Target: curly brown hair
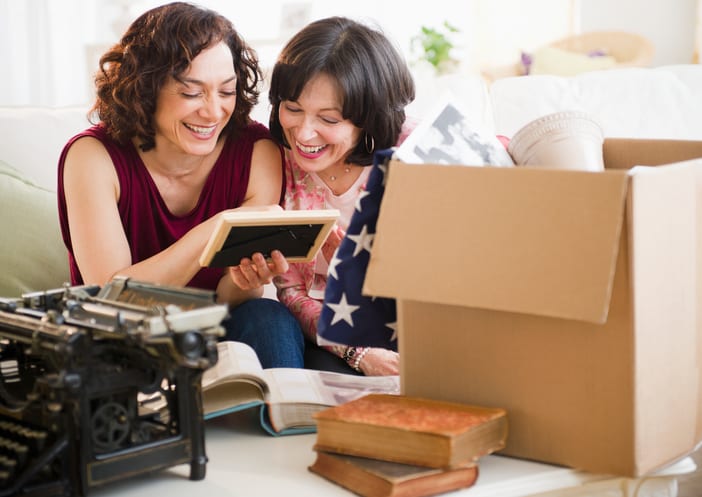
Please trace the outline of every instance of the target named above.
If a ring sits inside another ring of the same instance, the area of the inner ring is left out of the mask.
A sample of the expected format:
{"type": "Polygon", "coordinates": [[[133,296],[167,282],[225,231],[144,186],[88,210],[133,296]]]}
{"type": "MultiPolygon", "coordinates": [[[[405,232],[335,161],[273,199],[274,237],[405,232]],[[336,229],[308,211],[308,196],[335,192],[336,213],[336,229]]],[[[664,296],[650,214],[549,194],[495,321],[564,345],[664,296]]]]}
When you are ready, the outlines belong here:
{"type": "Polygon", "coordinates": [[[237,80],[236,87],[236,105],[233,115],[223,131],[224,136],[233,135],[249,123],[251,110],[258,101],[259,93],[258,85],[262,78],[256,53],[239,35],[229,20],[216,12],[184,2],[173,2],[147,11],[135,20],[124,34],[119,42],[102,55],[99,62],[99,70],[95,78],[96,90],[96,100],[91,111],[105,127],[112,138],[121,144],[137,137],[141,150],[147,151],[155,147],[155,133],[153,120],[159,91],[169,78],[179,79],[189,67],[193,59],[204,50],[222,41],[230,48],[237,80]]]}

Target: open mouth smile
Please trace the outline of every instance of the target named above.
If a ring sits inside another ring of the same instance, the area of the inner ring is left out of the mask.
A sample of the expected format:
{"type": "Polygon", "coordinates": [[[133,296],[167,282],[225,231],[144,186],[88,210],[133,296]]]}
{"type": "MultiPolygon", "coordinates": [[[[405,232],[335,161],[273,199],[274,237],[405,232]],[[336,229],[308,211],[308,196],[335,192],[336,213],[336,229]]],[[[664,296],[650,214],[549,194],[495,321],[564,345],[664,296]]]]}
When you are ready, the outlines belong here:
{"type": "Polygon", "coordinates": [[[216,129],[216,125],[206,127],[202,126],[198,126],[190,124],[184,123],[184,126],[190,130],[200,135],[205,136],[210,135],[216,129]]]}
{"type": "Polygon", "coordinates": [[[308,154],[315,154],[321,152],[325,147],[326,149],[327,145],[309,146],[306,146],[301,144],[298,142],[296,142],[296,147],[302,152],[308,154]]]}

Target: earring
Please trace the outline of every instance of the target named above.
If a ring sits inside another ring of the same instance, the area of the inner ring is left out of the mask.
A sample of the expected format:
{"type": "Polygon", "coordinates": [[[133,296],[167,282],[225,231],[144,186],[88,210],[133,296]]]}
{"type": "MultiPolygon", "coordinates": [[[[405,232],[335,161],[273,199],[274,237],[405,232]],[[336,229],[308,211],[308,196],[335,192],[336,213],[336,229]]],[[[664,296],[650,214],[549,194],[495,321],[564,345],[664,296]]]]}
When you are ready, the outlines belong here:
{"type": "Polygon", "coordinates": [[[364,138],[364,142],[366,151],[370,154],[374,151],[375,146],[373,137],[367,134],[366,134],[364,138]]]}

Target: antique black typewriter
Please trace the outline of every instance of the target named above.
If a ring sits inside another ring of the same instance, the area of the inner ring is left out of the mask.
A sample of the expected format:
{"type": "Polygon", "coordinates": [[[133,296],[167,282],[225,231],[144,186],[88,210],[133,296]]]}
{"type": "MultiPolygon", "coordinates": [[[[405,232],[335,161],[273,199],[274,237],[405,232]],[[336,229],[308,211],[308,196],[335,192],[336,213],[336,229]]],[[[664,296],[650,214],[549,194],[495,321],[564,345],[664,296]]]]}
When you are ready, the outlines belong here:
{"type": "Polygon", "coordinates": [[[212,292],[152,285],[118,277],[104,287],[76,286],[28,294],[16,299],[0,299],[0,496],[86,496],[91,488],[116,480],[181,464],[190,464],[190,479],[199,480],[205,477],[206,461],[201,396],[201,373],[217,361],[216,341],[223,331],[220,324],[227,312],[226,306],[216,305],[212,292]],[[148,402],[155,397],[166,407],[151,409],[148,402]]]}

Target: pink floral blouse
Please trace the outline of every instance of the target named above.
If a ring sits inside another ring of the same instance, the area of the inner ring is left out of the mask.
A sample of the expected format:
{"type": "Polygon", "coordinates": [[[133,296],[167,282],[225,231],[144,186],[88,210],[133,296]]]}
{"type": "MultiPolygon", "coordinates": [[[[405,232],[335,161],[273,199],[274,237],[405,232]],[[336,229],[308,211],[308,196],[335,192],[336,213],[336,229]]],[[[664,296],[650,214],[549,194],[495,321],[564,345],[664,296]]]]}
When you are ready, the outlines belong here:
{"type": "MultiPolygon", "coordinates": [[[[328,265],[345,234],[350,218],[345,218],[342,213],[342,218],[338,222],[322,246],[317,258],[307,263],[292,263],[288,272],[275,278],[274,282],[277,288],[278,299],[289,308],[298,320],[308,340],[317,344],[317,324],[322,308],[327,277],[326,272],[328,265]]],[[[327,199],[334,194],[315,174],[306,172],[299,167],[287,152],[286,157],[286,193],[283,208],[292,210],[336,208],[327,199]]],[[[357,181],[345,195],[349,194],[356,198],[358,190],[363,188],[370,168],[366,168],[357,181]]],[[[343,356],[344,346],[324,347],[339,356],[343,356]]]]}
{"type": "MultiPolygon", "coordinates": [[[[308,340],[317,344],[317,325],[322,308],[327,278],[326,274],[328,265],[345,234],[353,209],[345,211],[342,207],[341,218],[324,243],[316,259],[310,262],[291,264],[288,272],[275,278],[278,299],[287,306],[299,321],[308,340]]],[[[366,167],[357,181],[344,195],[330,199],[332,192],[316,175],[304,171],[295,162],[290,153],[286,150],[286,192],[283,207],[287,209],[315,209],[338,208],[336,204],[340,203],[353,206],[358,195],[365,185],[372,166],[366,167]]],[[[323,346],[337,356],[343,357],[345,346],[323,346]]],[[[397,144],[402,143],[412,128],[406,124],[403,129],[397,144]]]]}

